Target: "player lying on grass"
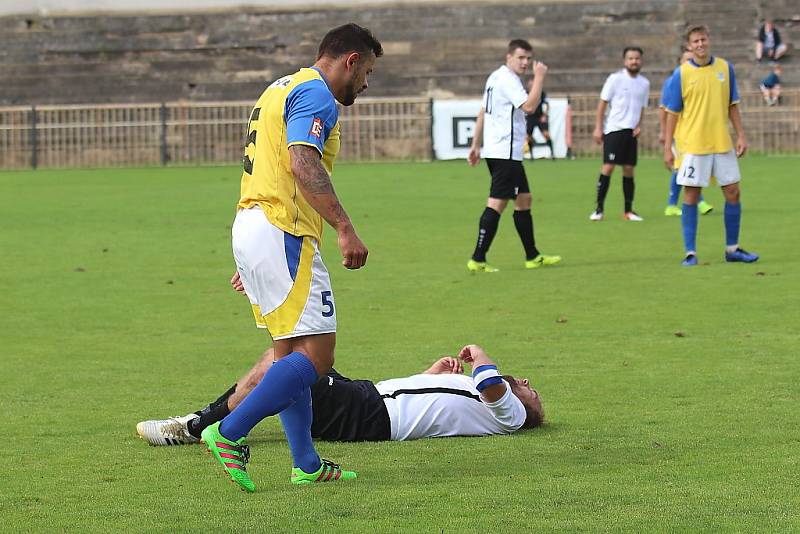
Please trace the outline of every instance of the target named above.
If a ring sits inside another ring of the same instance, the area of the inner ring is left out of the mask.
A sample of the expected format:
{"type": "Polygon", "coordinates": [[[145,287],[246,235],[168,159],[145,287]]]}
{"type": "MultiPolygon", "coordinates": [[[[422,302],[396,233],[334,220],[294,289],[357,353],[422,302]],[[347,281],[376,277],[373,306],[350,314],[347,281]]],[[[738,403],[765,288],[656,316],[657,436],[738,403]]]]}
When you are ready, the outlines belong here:
{"type": "MultiPolygon", "coordinates": [[[[442,357],[421,374],[374,383],[367,380],[351,380],[332,370],[311,387],[313,418],[311,433],[314,438],[329,441],[398,441],[432,437],[510,434],[518,430],[539,426],[543,420],[542,404],[537,391],[531,388],[527,380],[500,374],[496,365],[478,345],[466,345],[456,357],[442,357]],[[463,375],[463,362],[472,366],[472,375],[463,375]]],[[[203,429],[225,417],[258,383],[273,363],[273,352],[270,348],[250,371],[237,383],[216,400],[202,409],[182,417],[140,422],[137,426],[138,435],[152,445],[174,445],[198,443],[203,429]]]]}

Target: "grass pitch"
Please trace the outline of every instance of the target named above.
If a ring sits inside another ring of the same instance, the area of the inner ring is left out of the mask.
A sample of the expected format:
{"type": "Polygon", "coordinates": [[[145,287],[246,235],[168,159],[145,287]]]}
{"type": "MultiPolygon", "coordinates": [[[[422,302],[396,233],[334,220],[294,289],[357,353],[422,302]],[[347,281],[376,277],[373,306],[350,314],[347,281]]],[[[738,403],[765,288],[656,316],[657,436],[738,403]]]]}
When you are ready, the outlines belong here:
{"type": "Polygon", "coordinates": [[[681,268],[680,220],[662,216],[669,178],[659,162],[645,159],[638,168],[636,210],[647,219],[641,224],[622,222],[621,175],[613,176],[604,223],[589,223],[599,160],[526,163],[534,194],[534,217],[539,248],[565,257],[559,266],[527,272],[510,215],[505,213],[489,259],[502,272],[472,276],[465,270],[488,189],[488,171],[461,163],[339,165],[334,184],[371,254],[366,270],[350,272],[340,267],[332,231],[326,229],[324,255],[333,279],[339,322],[337,369],[353,377],[379,379],[412,374],[470,341],[482,344],[506,372],[529,377],[543,396],[548,423],[544,428],[507,437],[446,439],[374,444],[318,444],[320,453],[360,472],[357,482],[332,486],[294,487],[288,483],[290,457],[277,421],[264,421],[251,435],[253,458],[250,471],[260,491],[252,496],[238,492],[200,447],[150,448],[135,436],[136,421],[186,413],[202,406],[233,384],[267,345],[267,337],[252,326],[247,302],[227,286],[233,267],[228,239],[240,172],[237,168],[202,168],[24,172],[0,174],[0,310],[0,385],[6,453],[0,484],[0,530],[115,531],[496,532],[503,530],[727,531],[800,529],[798,406],[800,392],[797,212],[800,196],[794,181],[800,158],[744,158],[742,245],[763,257],[754,265],[724,264],[721,194],[711,189],[706,198],[718,208],[700,221],[698,268],[681,268]]]}

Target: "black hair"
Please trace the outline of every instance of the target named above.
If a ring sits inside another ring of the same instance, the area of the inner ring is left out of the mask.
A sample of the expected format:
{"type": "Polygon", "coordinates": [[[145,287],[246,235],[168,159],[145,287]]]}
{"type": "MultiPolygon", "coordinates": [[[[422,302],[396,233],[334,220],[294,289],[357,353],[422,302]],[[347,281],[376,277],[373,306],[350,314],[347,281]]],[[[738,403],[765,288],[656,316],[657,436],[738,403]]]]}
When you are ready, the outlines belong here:
{"type": "Polygon", "coordinates": [[[336,58],[344,54],[351,52],[357,52],[363,54],[371,52],[377,57],[383,56],[383,51],[381,43],[377,40],[369,30],[354,23],[349,23],[330,30],[324,37],[319,46],[317,59],[326,56],[336,58]]]}
{"type": "Polygon", "coordinates": [[[622,56],[623,56],[623,59],[629,51],[631,51],[638,52],[642,57],[643,55],[643,49],[637,46],[628,46],[624,48],[622,56]]]}
{"type": "Polygon", "coordinates": [[[519,39],[514,39],[509,42],[507,54],[512,54],[517,49],[521,49],[532,53],[533,48],[531,44],[527,40],[519,39]]]}

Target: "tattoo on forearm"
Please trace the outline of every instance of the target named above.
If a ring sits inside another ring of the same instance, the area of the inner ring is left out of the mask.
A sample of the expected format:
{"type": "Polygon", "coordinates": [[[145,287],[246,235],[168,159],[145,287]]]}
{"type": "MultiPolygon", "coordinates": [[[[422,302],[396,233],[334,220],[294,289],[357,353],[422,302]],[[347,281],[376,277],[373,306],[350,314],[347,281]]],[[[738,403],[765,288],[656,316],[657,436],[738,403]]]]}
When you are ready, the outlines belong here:
{"type": "Polygon", "coordinates": [[[292,147],[295,163],[294,167],[303,170],[296,173],[295,178],[306,192],[313,194],[330,194],[334,192],[330,178],[321,164],[318,153],[314,148],[302,146],[303,147],[292,147]]]}
{"type": "Polygon", "coordinates": [[[295,178],[309,203],[331,226],[350,220],[337,198],[329,176],[320,162],[319,154],[314,148],[305,146],[294,146],[289,149],[292,150],[292,166],[295,178]]]}

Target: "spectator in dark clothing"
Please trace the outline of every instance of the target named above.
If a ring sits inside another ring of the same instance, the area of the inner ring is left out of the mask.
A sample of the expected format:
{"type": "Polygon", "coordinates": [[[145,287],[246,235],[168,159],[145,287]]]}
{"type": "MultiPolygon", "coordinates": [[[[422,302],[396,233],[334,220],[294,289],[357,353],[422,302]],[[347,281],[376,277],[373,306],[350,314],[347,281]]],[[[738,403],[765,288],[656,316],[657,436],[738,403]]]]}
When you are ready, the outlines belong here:
{"type": "Polygon", "coordinates": [[[758,61],[767,60],[772,60],[777,61],[784,55],[787,49],[787,45],[783,43],[779,32],[771,20],[766,20],[759,30],[758,40],[756,44],[756,58],[758,61]]]}

